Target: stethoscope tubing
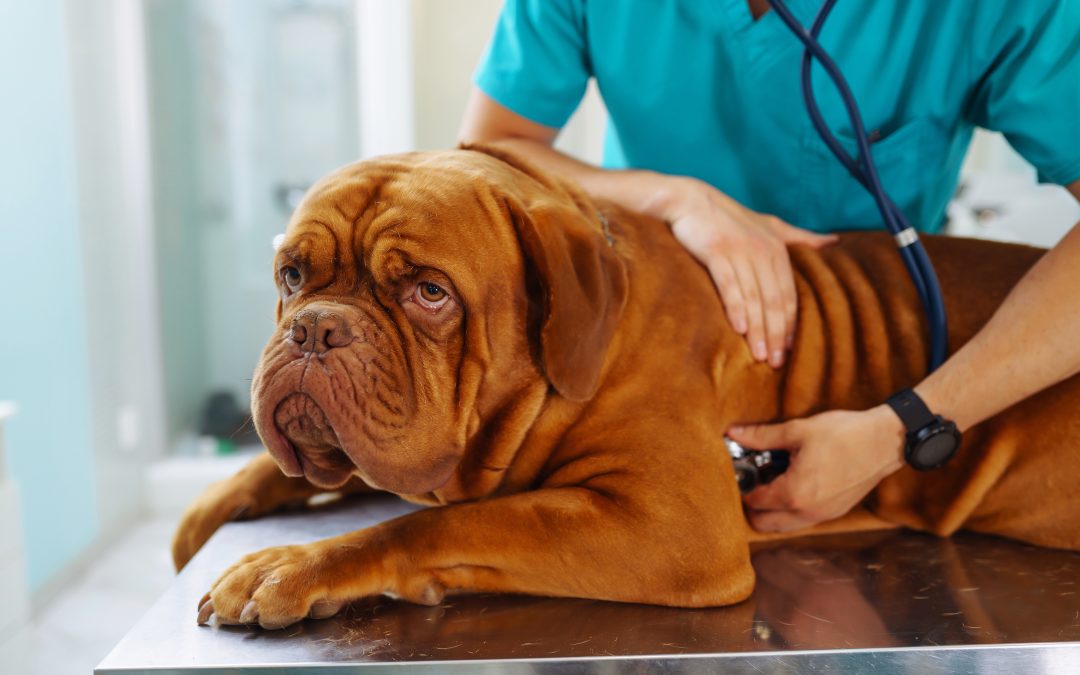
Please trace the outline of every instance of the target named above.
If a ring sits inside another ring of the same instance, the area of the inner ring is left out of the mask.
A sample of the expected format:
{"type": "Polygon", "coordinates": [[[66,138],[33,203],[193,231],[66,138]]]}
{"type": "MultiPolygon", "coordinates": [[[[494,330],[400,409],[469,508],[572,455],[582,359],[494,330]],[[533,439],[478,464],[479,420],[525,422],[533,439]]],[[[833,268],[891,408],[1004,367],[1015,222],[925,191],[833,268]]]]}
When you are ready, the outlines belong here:
{"type": "Polygon", "coordinates": [[[922,243],[902,212],[889,197],[881,183],[871,152],[869,143],[858,107],[850,88],[833,60],[816,40],[836,0],[826,0],[816,16],[809,31],[792,15],[782,0],[767,0],[774,11],[804,46],[801,70],[801,80],[803,99],[813,126],[834,156],[872,196],[887,228],[897,240],[901,257],[919,296],[928,320],[930,335],[929,371],[936,369],[947,357],[947,319],[939,281],[922,243]],[[811,78],[811,64],[815,57],[837,88],[852,125],[858,152],[858,158],[852,158],[835,137],[824,120],[813,94],[811,78]]]}

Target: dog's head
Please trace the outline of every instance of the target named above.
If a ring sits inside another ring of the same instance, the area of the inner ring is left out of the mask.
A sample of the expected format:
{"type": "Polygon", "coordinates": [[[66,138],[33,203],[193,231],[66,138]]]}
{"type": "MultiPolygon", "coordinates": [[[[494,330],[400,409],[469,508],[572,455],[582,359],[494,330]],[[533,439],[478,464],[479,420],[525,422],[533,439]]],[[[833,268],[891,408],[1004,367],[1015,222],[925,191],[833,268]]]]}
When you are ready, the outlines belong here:
{"type": "Polygon", "coordinates": [[[573,188],[491,147],[432,153],[413,153],[361,162],[336,171],[313,187],[294,214],[276,255],[274,273],[279,295],[276,330],[264,351],[253,380],[253,412],[257,430],[282,471],[328,489],[340,486],[354,473],[375,487],[398,493],[424,493],[444,485],[462,459],[469,437],[485,424],[495,405],[545,378],[560,396],[583,401],[595,393],[603,361],[627,295],[625,267],[605,238],[596,209],[573,188]]]}

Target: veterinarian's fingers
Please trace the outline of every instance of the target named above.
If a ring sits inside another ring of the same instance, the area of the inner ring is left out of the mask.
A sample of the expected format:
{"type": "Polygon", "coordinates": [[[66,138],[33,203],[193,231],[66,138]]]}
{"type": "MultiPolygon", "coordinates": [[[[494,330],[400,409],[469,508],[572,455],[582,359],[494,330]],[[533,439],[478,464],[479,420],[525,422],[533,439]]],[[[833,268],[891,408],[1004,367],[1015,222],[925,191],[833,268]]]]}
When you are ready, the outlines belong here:
{"type": "MultiPolygon", "coordinates": [[[[788,301],[783,292],[784,284],[780,278],[782,265],[777,263],[775,258],[768,258],[765,264],[760,264],[755,267],[755,273],[761,293],[768,361],[772,367],[777,368],[783,364],[785,347],[785,339],[788,332],[786,306],[788,301]]],[[[778,245],[774,256],[782,256],[786,262],[786,251],[778,245]]],[[[790,268],[787,272],[790,276],[790,268]]]]}
{"type": "Polygon", "coordinates": [[[785,476],[780,476],[772,482],[758,487],[743,496],[743,502],[749,509],[762,512],[769,511],[779,511],[792,512],[795,505],[795,498],[790,489],[790,483],[785,476]]]}
{"type": "Polygon", "coordinates": [[[781,511],[750,511],[747,515],[751,525],[755,530],[762,532],[785,532],[805,528],[813,525],[814,521],[806,518],[796,512],[779,510],[781,511]]]}
{"type": "Polygon", "coordinates": [[[725,257],[717,257],[709,262],[708,269],[720,294],[725,307],[728,318],[735,331],[740,334],[745,334],[747,330],[746,310],[743,296],[730,261],[725,257]]]}
{"type": "Polygon", "coordinates": [[[755,361],[765,361],[768,356],[768,348],[766,343],[764,315],[762,304],[762,296],[753,264],[747,257],[741,256],[734,259],[732,263],[741,293],[745,304],[747,323],[746,338],[755,361]]]}
{"type": "Polygon", "coordinates": [[[794,280],[794,273],[789,255],[785,247],[782,257],[775,259],[776,274],[781,284],[781,293],[783,298],[785,326],[784,343],[784,349],[790,349],[793,343],[797,318],[797,293],[794,280]]]}
{"type": "Polygon", "coordinates": [[[800,419],[776,424],[742,425],[733,426],[728,429],[727,434],[731,439],[749,449],[760,450],[782,449],[797,450],[801,445],[803,438],[803,426],[800,419]]]}
{"type": "Polygon", "coordinates": [[[787,244],[799,244],[816,248],[820,248],[836,242],[839,237],[835,234],[821,234],[791,225],[778,218],[772,224],[774,233],[787,244]]]}

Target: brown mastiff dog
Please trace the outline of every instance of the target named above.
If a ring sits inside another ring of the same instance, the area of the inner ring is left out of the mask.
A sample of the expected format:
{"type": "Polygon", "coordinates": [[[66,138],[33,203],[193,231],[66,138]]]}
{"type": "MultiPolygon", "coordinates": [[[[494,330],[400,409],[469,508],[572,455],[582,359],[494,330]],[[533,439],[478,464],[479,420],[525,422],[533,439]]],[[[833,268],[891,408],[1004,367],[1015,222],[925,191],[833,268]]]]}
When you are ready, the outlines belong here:
{"type": "MultiPolygon", "coordinates": [[[[824,250],[791,249],[799,298],[798,332],[788,364],[778,371],[752,360],[743,338],[731,329],[708,273],[677,243],[664,223],[591,199],[569,184],[490,147],[386,157],[345,167],[315,185],[294,215],[276,259],[277,325],[252,382],[254,422],[269,451],[231,479],[216,485],[188,509],[174,541],[175,563],[181,568],[220,524],[238,515],[256,516],[322,491],[380,489],[434,507],[333,539],[254,552],[227,569],[200,604],[198,619],[273,628],[334,613],[347,602],[379,594],[424,604],[438,603],[449,592],[508,592],[694,607],[734,604],[750,595],[754,584],[748,542],[757,536],[747,527],[723,433],[730,425],[793,418],[828,409],[869,407],[922,378],[928,353],[923,313],[890,236],[852,233],[824,250]]],[[[961,527],[1051,547],[1080,548],[1080,377],[1074,377],[971,429],[950,465],[921,475],[905,468],[883,481],[856,513],[818,530],[900,525],[947,536],[961,527]]],[[[944,289],[953,349],[976,332],[1042,251],[981,241],[929,238],[926,244],[944,289]]]]}

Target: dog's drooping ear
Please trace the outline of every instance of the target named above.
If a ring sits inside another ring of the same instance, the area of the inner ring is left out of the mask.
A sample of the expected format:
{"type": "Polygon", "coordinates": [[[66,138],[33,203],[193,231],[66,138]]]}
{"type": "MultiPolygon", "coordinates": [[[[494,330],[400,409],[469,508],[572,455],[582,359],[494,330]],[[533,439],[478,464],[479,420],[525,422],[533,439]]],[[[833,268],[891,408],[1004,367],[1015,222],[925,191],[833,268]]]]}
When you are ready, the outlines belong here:
{"type": "Polygon", "coordinates": [[[627,275],[624,263],[598,230],[589,223],[581,212],[562,202],[540,200],[518,210],[511,206],[511,214],[528,267],[543,292],[542,325],[540,332],[541,356],[546,377],[563,397],[577,401],[589,400],[596,391],[603,362],[627,298],[627,275]]]}
{"type": "Polygon", "coordinates": [[[531,279],[539,285],[541,298],[540,356],[546,378],[564,398],[577,401],[587,400],[595,393],[606,354],[626,302],[628,286],[625,264],[606,237],[599,212],[586,195],[559,177],[543,172],[505,149],[493,146],[468,146],[464,149],[482,152],[502,161],[520,172],[521,188],[506,196],[506,205],[515,228],[531,279]]]}

